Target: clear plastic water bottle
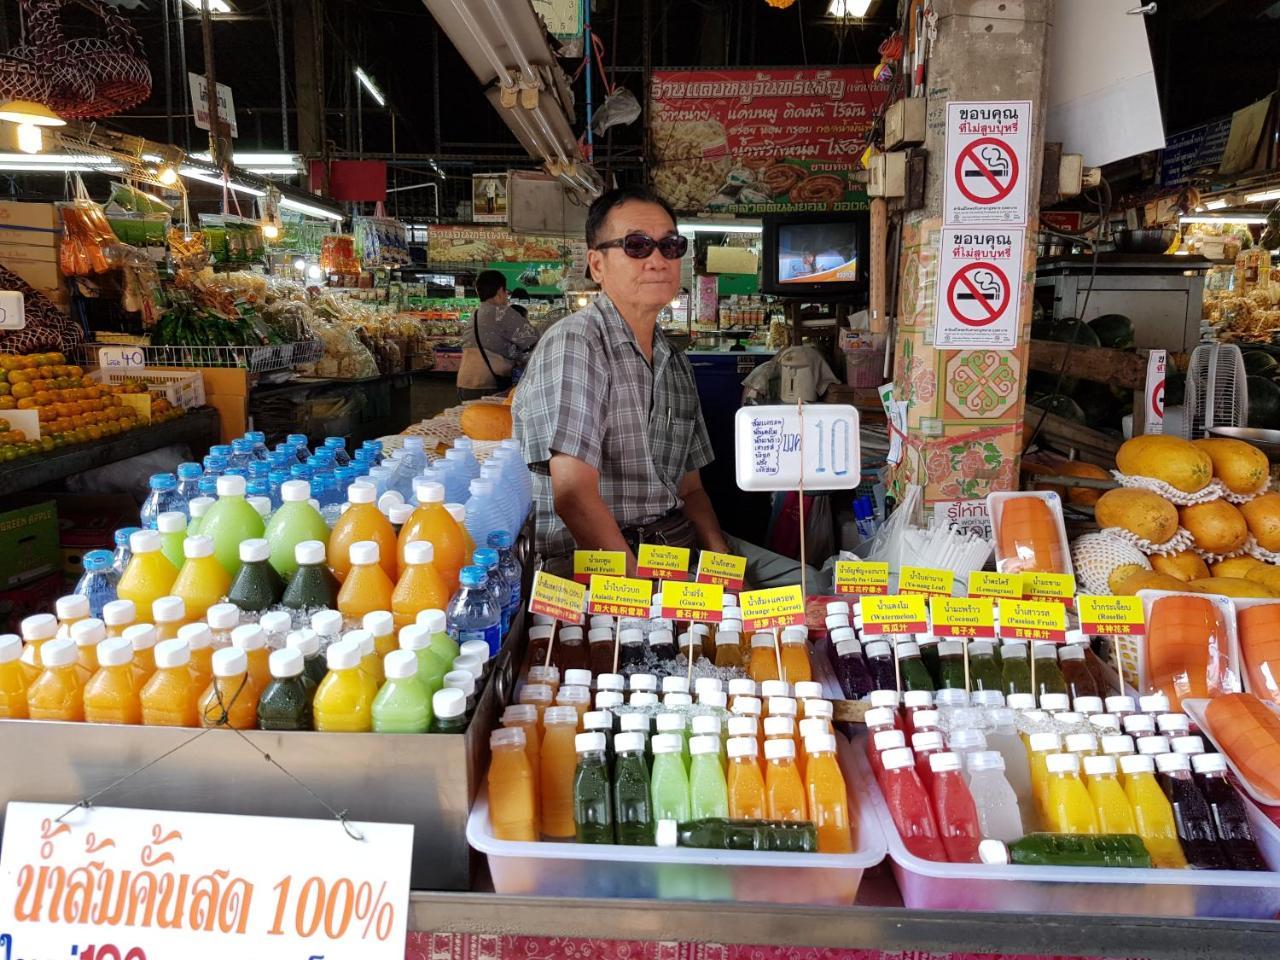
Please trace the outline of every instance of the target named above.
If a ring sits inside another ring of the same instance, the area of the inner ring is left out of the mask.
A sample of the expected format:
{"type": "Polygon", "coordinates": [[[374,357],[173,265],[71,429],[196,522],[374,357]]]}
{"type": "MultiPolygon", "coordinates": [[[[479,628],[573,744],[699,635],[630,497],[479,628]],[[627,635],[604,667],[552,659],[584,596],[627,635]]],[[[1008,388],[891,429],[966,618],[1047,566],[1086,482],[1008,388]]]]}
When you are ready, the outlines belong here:
{"type": "Polygon", "coordinates": [[[462,436],[456,439],[453,444],[453,449],[462,453],[463,461],[466,465],[469,479],[479,479],[480,465],[475,455],[473,442],[470,437],[462,436]]]}
{"type": "Polygon", "coordinates": [[[487,584],[494,602],[500,611],[501,617],[500,622],[502,635],[505,636],[509,626],[509,592],[504,578],[499,569],[499,559],[497,551],[487,546],[474,550],[472,559],[474,565],[486,570],[487,584]]]}
{"type": "Polygon", "coordinates": [[[216,498],[216,485],[218,477],[222,474],[207,473],[198,481],[198,496],[203,497],[212,497],[216,498]]]}
{"type": "MultiPolygon", "coordinates": [[[[516,514],[519,508],[513,496],[515,492],[502,473],[501,465],[496,463],[486,463],[481,468],[480,479],[489,480],[493,487],[493,496],[502,517],[502,529],[507,530],[514,530],[516,526],[516,514]]],[[[487,538],[476,543],[487,543],[487,538]]]]}
{"type": "Polygon", "coordinates": [[[256,460],[253,441],[245,437],[234,440],[231,445],[232,451],[229,461],[229,468],[238,468],[247,469],[250,464],[256,460]]]}
{"type": "Polygon", "coordinates": [[[228,476],[238,476],[245,479],[247,485],[248,475],[248,471],[246,467],[238,466],[229,466],[223,475],[228,476]]]}
{"type": "Polygon", "coordinates": [[[157,519],[160,513],[175,510],[182,510],[185,504],[180,498],[177,491],[178,482],[175,475],[167,473],[151,475],[149,482],[150,493],[143,504],[140,511],[141,526],[148,529],[156,529],[157,519]]]}
{"type": "Polygon", "coordinates": [[[290,444],[294,449],[294,455],[297,459],[299,463],[304,463],[310,454],[307,446],[308,442],[306,435],[298,434],[288,434],[285,441],[290,444]]]}
{"type": "Polygon", "coordinates": [[[215,477],[223,475],[228,466],[228,461],[226,457],[218,456],[211,454],[205,457],[203,461],[205,475],[215,477]]]}
{"type": "Polygon", "coordinates": [[[249,464],[248,473],[248,478],[251,483],[256,480],[260,480],[265,483],[269,480],[270,469],[269,465],[264,461],[255,461],[249,464]]]}
{"type": "Polygon", "coordinates": [[[203,469],[199,463],[185,462],[178,465],[176,472],[178,481],[177,492],[184,505],[182,509],[186,512],[185,504],[195,497],[199,495],[199,481],[203,474],[203,469]]]}
{"type": "Polygon", "coordinates": [[[355,469],[362,475],[367,475],[368,471],[378,464],[372,452],[361,447],[353,453],[351,467],[355,469]]]}
{"type": "Polygon", "coordinates": [[[465,525],[474,543],[481,544],[487,543],[489,534],[495,530],[506,530],[500,507],[494,498],[493,487],[490,481],[479,479],[470,482],[470,497],[466,502],[465,525]]]}
{"type": "Polygon", "coordinates": [[[363,442],[361,446],[361,450],[369,451],[376,465],[380,465],[383,461],[383,446],[381,440],[371,439],[363,442]]]}
{"type": "Polygon", "coordinates": [[[334,472],[338,490],[345,490],[360,477],[358,469],[352,465],[337,468],[334,472]]]}
{"type": "Polygon", "coordinates": [[[291,449],[284,449],[278,448],[267,455],[267,462],[270,468],[274,470],[283,470],[287,472],[288,468],[295,461],[293,457],[291,449]]]}
{"type": "Polygon", "coordinates": [[[466,566],[460,572],[460,587],[450,602],[446,614],[448,633],[459,646],[469,640],[482,640],[487,643],[491,656],[497,654],[501,644],[501,614],[490,593],[486,571],[478,566],[466,566]]]}
{"type": "Polygon", "coordinates": [[[246,486],[246,495],[252,497],[263,497],[270,500],[271,498],[269,481],[265,478],[259,478],[251,479],[246,486]]]}
{"type": "Polygon", "coordinates": [[[449,450],[442,461],[435,461],[444,472],[446,478],[443,482],[446,490],[445,497],[446,502],[466,503],[470,495],[469,485],[471,479],[467,471],[466,465],[463,461],[463,455],[461,451],[449,450]]]}
{"type": "Polygon", "coordinates": [[[253,454],[256,459],[266,461],[268,456],[265,433],[260,431],[249,431],[244,434],[244,437],[253,443],[253,454]]]}
{"type": "Polygon", "coordinates": [[[509,531],[492,531],[488,538],[488,546],[497,551],[499,559],[498,568],[506,583],[508,592],[506,604],[509,614],[508,622],[513,619],[517,611],[521,608],[522,568],[512,549],[514,539],[509,531]]]}
{"type": "Polygon", "coordinates": [[[273,509],[278,509],[282,504],[282,498],[281,491],[283,484],[290,479],[288,471],[284,469],[277,469],[270,470],[268,478],[268,495],[272,502],[273,509]]]}
{"type": "Polygon", "coordinates": [[[217,444],[209,447],[209,455],[216,456],[229,460],[233,452],[230,444],[217,444]]]}
{"type": "Polygon", "coordinates": [[[140,527],[127,527],[116,530],[114,534],[114,552],[112,556],[112,567],[117,577],[122,575],[131,558],[130,539],[132,534],[139,531],[140,527]]]}
{"type": "Polygon", "coordinates": [[[105,550],[95,550],[85,554],[83,558],[84,571],[72,593],[85,597],[89,603],[89,612],[91,617],[102,618],[103,606],[117,599],[118,576],[112,568],[112,553],[105,550]]]}
{"type": "Polygon", "coordinates": [[[314,475],[314,471],[312,467],[305,463],[294,463],[290,468],[290,478],[293,480],[303,480],[310,481],[314,475]]]}
{"type": "Polygon", "coordinates": [[[324,442],[325,448],[333,452],[336,466],[346,466],[350,461],[350,457],[346,450],[346,442],[344,437],[327,437],[324,442]]]}
{"type": "Polygon", "coordinates": [[[321,472],[331,472],[335,466],[331,451],[319,449],[307,459],[307,464],[315,470],[317,474],[321,472]]]}

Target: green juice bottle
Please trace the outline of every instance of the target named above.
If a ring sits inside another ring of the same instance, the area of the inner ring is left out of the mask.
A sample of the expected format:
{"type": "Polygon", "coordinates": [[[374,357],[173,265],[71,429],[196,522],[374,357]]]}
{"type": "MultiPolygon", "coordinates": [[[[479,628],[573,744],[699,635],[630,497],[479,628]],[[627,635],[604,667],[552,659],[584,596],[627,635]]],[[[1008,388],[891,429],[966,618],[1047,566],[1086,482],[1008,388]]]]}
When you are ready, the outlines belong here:
{"type": "Polygon", "coordinates": [[[157,516],[157,529],[161,536],[161,552],[179,571],[185,561],[185,557],[182,545],[187,535],[188,520],[185,514],[179,511],[167,511],[157,516]]]}
{"type": "Polygon", "coordinates": [[[232,580],[227,599],[242,611],[262,613],[278,603],[282,595],[284,586],[279,576],[269,562],[270,548],[266,538],[253,538],[242,542],[239,547],[241,567],[232,580]]]}
{"type": "MultiPolygon", "coordinates": [[[[921,657],[918,645],[913,641],[900,641],[897,646],[900,676],[903,690],[926,690],[931,692],[935,690],[934,683],[921,657]]],[[[963,682],[959,686],[963,690],[963,682]]]]}
{"type": "Polygon", "coordinates": [[[444,688],[444,675],[450,671],[451,665],[444,662],[431,644],[431,634],[428,627],[420,623],[415,623],[402,628],[400,632],[398,641],[400,649],[414,652],[418,664],[416,678],[426,691],[429,697],[434,697],[435,693],[444,688]]]}
{"type": "Polygon", "coordinates": [[[460,654],[460,648],[456,640],[448,633],[446,613],[442,610],[436,609],[427,609],[419,612],[416,618],[416,624],[427,628],[431,646],[438,659],[450,665],[460,654]]]}
{"type": "Polygon", "coordinates": [[[690,795],[688,778],[682,755],[684,741],[681,733],[660,733],[652,738],[652,748],[654,755],[651,782],[654,819],[688,820],[690,816],[690,795]]]}
{"type": "Polygon", "coordinates": [[[964,665],[964,646],[962,641],[949,640],[940,642],[937,646],[939,662],[938,673],[940,688],[945,689],[966,689],[964,665]]]}
{"type": "Polygon", "coordinates": [[[678,713],[660,713],[656,718],[656,730],[659,735],[666,734],[677,736],[680,741],[680,757],[687,775],[690,765],[688,716],[678,713]]]}
{"type": "Polygon", "coordinates": [[[713,818],[686,822],[678,822],[666,819],[658,821],[655,830],[656,845],[665,848],[680,846],[711,849],[786,852],[817,852],[817,837],[815,825],[809,821],[735,820],[713,818]]]}
{"type": "Polygon", "coordinates": [[[326,546],[322,540],[304,540],[295,546],[296,570],[283,593],[282,604],[290,609],[303,610],[319,608],[331,608],[335,605],[339,586],[326,564],[326,546]]]}
{"type": "Polygon", "coordinates": [[[969,644],[969,652],[971,689],[1003,692],[1003,679],[1001,667],[995,659],[993,643],[987,641],[974,641],[969,644]]]}
{"type": "Polygon", "coordinates": [[[613,812],[610,782],[605,750],[605,733],[589,732],[575,736],[575,748],[578,756],[573,783],[573,810],[576,840],[580,843],[609,844],[615,843],[613,812]]]}
{"type": "Polygon", "coordinates": [[[300,480],[290,480],[281,485],[282,505],[275,511],[265,529],[265,537],[270,545],[270,563],[282,579],[288,580],[297,569],[296,548],[300,543],[307,541],[319,541],[327,544],[329,529],[322,516],[310,503],[310,483],[300,480]]]}
{"type": "Polygon", "coordinates": [[[308,627],[288,633],[286,640],[286,648],[298,650],[303,657],[304,669],[303,676],[312,696],[328,672],[324,656],[320,651],[319,636],[308,627]]]}
{"type": "Polygon", "coordinates": [[[1088,835],[1074,834],[1032,833],[1007,846],[998,840],[985,839],[979,844],[978,853],[983,863],[1000,865],[1007,864],[1045,866],[1152,868],[1151,857],[1139,836],[1124,834],[1102,834],[1088,835]]]}
{"type": "Polygon", "coordinates": [[[1027,657],[1026,643],[1021,642],[1005,643],[1001,648],[1002,668],[1002,686],[1006,698],[1011,694],[1032,694],[1030,669],[1027,657]]]}
{"type": "Polygon", "coordinates": [[[217,478],[218,501],[208,510],[202,521],[200,528],[201,535],[209,537],[213,540],[214,556],[230,576],[234,577],[240,568],[239,545],[243,540],[261,537],[264,531],[264,524],[259,512],[245,500],[246,481],[243,477],[235,475],[225,475],[217,478]]]}
{"type": "Polygon", "coordinates": [[[433,719],[430,695],[418,677],[418,660],[415,651],[400,649],[386,654],[384,667],[386,678],[372,705],[372,725],[375,733],[424,733],[428,731],[433,719]]]}
{"type": "Polygon", "coordinates": [[[726,782],[719,756],[720,742],[718,737],[706,736],[695,736],[690,740],[691,762],[690,785],[690,807],[691,817],[696,820],[728,817],[728,799],[726,782]]]}
{"type": "Polygon", "coordinates": [[[614,736],[615,764],[613,791],[613,802],[617,843],[624,845],[652,846],[654,842],[653,805],[648,765],[645,755],[647,735],[639,731],[629,731],[614,736]]]}
{"type": "Polygon", "coordinates": [[[936,687],[941,688],[949,686],[941,680],[939,642],[938,638],[928,633],[915,634],[922,659],[936,687]]]}
{"type": "Polygon", "coordinates": [[[313,726],[312,701],[314,689],[304,672],[304,654],[296,648],[285,648],[271,653],[268,661],[271,679],[259,698],[257,709],[259,728],[263,730],[310,730],[313,726]]]}
{"type": "MultiPolygon", "coordinates": [[[[1066,682],[1058,663],[1056,645],[1049,643],[1037,643],[1034,648],[1035,685],[1039,690],[1032,691],[1039,697],[1047,693],[1068,694],[1066,682]]],[[[1030,682],[1030,671],[1028,671],[1028,681],[1030,682]]]]}

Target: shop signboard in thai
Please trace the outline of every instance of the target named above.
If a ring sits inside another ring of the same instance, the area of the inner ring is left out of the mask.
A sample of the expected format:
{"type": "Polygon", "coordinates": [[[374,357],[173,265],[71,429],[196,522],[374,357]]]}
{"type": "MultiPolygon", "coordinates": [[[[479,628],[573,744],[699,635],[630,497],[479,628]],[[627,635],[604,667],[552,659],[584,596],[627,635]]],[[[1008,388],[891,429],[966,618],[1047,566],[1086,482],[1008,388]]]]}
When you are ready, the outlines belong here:
{"type": "Polygon", "coordinates": [[[867,194],[852,178],[866,145],[866,135],[885,96],[885,86],[874,81],[870,67],[655,71],[651,87],[650,116],[655,188],[678,210],[749,214],[867,209],[867,194]]]}
{"type": "Polygon", "coordinates": [[[497,269],[507,277],[509,289],[522,287],[531,293],[552,295],[562,292],[561,284],[567,280],[571,284],[581,280],[586,258],[585,239],[579,238],[517,234],[502,226],[433,226],[428,229],[427,256],[429,265],[443,269],[462,267],[497,269]]]}

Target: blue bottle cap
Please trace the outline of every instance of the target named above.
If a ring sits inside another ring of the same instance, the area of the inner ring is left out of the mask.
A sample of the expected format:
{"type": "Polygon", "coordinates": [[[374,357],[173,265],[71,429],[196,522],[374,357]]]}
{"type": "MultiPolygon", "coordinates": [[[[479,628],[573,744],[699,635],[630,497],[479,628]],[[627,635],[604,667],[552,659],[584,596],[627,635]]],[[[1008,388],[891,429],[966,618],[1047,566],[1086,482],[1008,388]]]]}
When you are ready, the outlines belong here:
{"type": "Polygon", "coordinates": [[[245,432],[244,437],[256,444],[260,443],[265,444],[265,433],[260,431],[245,432]]]}
{"type": "Polygon", "coordinates": [[[266,478],[271,468],[269,464],[265,461],[255,460],[248,465],[249,479],[266,478]]]}
{"type": "Polygon", "coordinates": [[[168,491],[176,488],[177,484],[177,478],[173,474],[163,473],[161,474],[155,474],[150,477],[149,484],[151,490],[156,491],[168,491]]]}
{"type": "Polygon", "coordinates": [[[232,450],[236,453],[252,453],[254,444],[252,440],[245,438],[239,438],[232,441],[232,450]]]}
{"type": "Polygon", "coordinates": [[[230,445],[221,444],[211,446],[209,452],[210,455],[223,457],[229,457],[232,452],[232,448],[230,445]]]}
{"type": "Polygon", "coordinates": [[[491,548],[486,547],[475,550],[473,556],[473,560],[474,564],[487,570],[497,565],[499,561],[497,551],[491,548]]]}
{"type": "Polygon", "coordinates": [[[230,467],[225,471],[225,475],[232,476],[239,476],[248,479],[248,470],[242,467],[236,467],[232,468],[230,467]]]}
{"type": "Polygon", "coordinates": [[[377,452],[381,452],[383,448],[382,441],[375,439],[364,440],[360,448],[377,452]]]}
{"type": "Polygon", "coordinates": [[[227,458],[223,456],[210,454],[204,458],[205,469],[209,471],[221,471],[226,469],[228,462],[227,458]]]}
{"type": "Polygon", "coordinates": [[[199,482],[199,492],[204,495],[216,496],[217,482],[217,477],[213,476],[203,476],[199,482]]]}
{"type": "Polygon", "coordinates": [[[298,479],[309,480],[313,476],[314,470],[310,465],[294,463],[290,468],[290,474],[293,479],[298,479]]]}
{"type": "Polygon", "coordinates": [[[461,585],[469,587],[479,587],[485,585],[487,581],[487,572],[483,567],[477,566],[468,566],[462,568],[459,575],[461,585]]]}
{"type": "Polygon", "coordinates": [[[271,468],[286,469],[291,465],[290,461],[295,460],[291,450],[277,450],[269,453],[266,461],[271,468]]]}
{"type": "Polygon", "coordinates": [[[286,482],[290,479],[290,472],[286,469],[271,469],[268,476],[269,481],[271,485],[280,485],[286,482]]]}
{"type": "Polygon", "coordinates": [[[345,438],[339,437],[327,437],[324,442],[324,447],[333,450],[345,450],[346,446],[345,438]]]}
{"type": "Polygon", "coordinates": [[[185,480],[197,479],[202,475],[203,471],[202,467],[199,463],[189,462],[185,462],[178,465],[177,470],[178,479],[185,480]]]}
{"type": "Polygon", "coordinates": [[[289,434],[286,438],[287,442],[296,446],[306,447],[308,440],[307,435],[297,434],[289,434]]]}
{"type": "Polygon", "coordinates": [[[251,496],[269,496],[270,492],[268,480],[259,478],[251,480],[247,486],[247,494],[251,496]]]}
{"type": "Polygon", "coordinates": [[[512,536],[510,532],[503,530],[494,530],[487,537],[488,546],[499,550],[508,549],[512,546],[512,536]]]}
{"type": "Polygon", "coordinates": [[[94,550],[85,554],[82,561],[85,570],[89,572],[100,572],[110,568],[114,559],[110,552],[103,550],[94,550]]]}
{"type": "Polygon", "coordinates": [[[114,534],[114,541],[117,547],[128,547],[131,534],[139,531],[140,527],[127,527],[116,530],[114,534]]]}

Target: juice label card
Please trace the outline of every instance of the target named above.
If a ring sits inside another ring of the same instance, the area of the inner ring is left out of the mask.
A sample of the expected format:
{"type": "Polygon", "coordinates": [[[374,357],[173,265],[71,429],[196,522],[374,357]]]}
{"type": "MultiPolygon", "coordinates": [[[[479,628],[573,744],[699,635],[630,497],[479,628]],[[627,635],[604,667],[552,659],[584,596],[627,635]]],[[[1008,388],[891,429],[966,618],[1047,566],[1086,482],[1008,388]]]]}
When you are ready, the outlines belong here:
{"type": "Polygon", "coordinates": [[[1001,599],[1022,599],[1024,595],[1023,573],[1002,573],[986,571],[971,571],[968,580],[968,596],[972,598],[985,597],[1001,599]]]}
{"type": "Polygon", "coordinates": [[[706,551],[701,551],[695,579],[698,583],[718,584],[727,590],[740,591],[744,584],[747,561],[745,557],[706,551]]]}
{"type": "Polygon", "coordinates": [[[1014,600],[1001,600],[1000,605],[1001,627],[1002,636],[1007,639],[1061,643],[1065,641],[1066,623],[1066,611],[1062,601],[1014,600]]]}
{"type": "Polygon", "coordinates": [[[691,552],[689,548],[640,544],[637,554],[637,577],[664,580],[688,580],[688,574],[691,552]]]}
{"type": "Polygon", "coordinates": [[[649,581],[632,578],[592,575],[590,579],[588,611],[592,615],[601,614],[614,616],[649,619],[651,610],[652,589],[649,581]]]}
{"type": "Polygon", "coordinates": [[[1032,600],[1051,600],[1072,607],[1076,590],[1075,578],[1069,574],[1043,573],[1023,573],[1023,581],[1024,598],[1032,600]]]}
{"type": "Polygon", "coordinates": [[[586,585],[552,575],[540,570],[535,574],[531,590],[529,608],[529,612],[543,614],[564,622],[576,623],[585,608],[586,585]]]}
{"type": "Polygon", "coordinates": [[[884,595],[888,593],[889,577],[889,567],[887,562],[863,561],[837,561],[835,565],[835,574],[834,587],[837,594],[866,596],[871,595],[884,595]]]}
{"type": "Polygon", "coordinates": [[[1145,635],[1145,628],[1141,598],[1134,596],[1103,596],[1079,595],[1077,599],[1079,608],[1080,628],[1086,635],[1145,635]]]}
{"type": "Polygon", "coordinates": [[[903,594],[917,594],[951,596],[954,576],[951,570],[912,566],[903,566],[900,573],[899,592],[903,594]]]}
{"type": "Polygon", "coordinates": [[[626,576],[626,553],[621,551],[575,550],[573,557],[573,578],[575,582],[585,585],[589,583],[592,576],[596,574],[607,576],[622,577],[626,576]]]}
{"type": "Polygon", "coordinates": [[[774,629],[789,626],[803,626],[806,622],[804,597],[800,585],[781,587],[742,592],[739,598],[743,616],[743,629],[748,632],[765,629],[774,629]]]}
{"type": "Polygon", "coordinates": [[[860,608],[863,619],[863,634],[875,634],[921,633],[928,629],[925,597],[921,595],[894,595],[890,596],[867,596],[862,600],[860,608]]]}
{"type": "Polygon", "coordinates": [[[939,637],[968,638],[993,638],[995,634],[994,627],[994,605],[992,600],[980,598],[956,598],[935,596],[930,598],[932,633],[939,637]]]}
{"type": "Polygon", "coordinates": [[[663,618],[672,620],[702,622],[719,622],[723,615],[723,587],[716,584],[702,584],[681,580],[668,580],[662,583],[662,596],[661,605],[663,618]]]}

